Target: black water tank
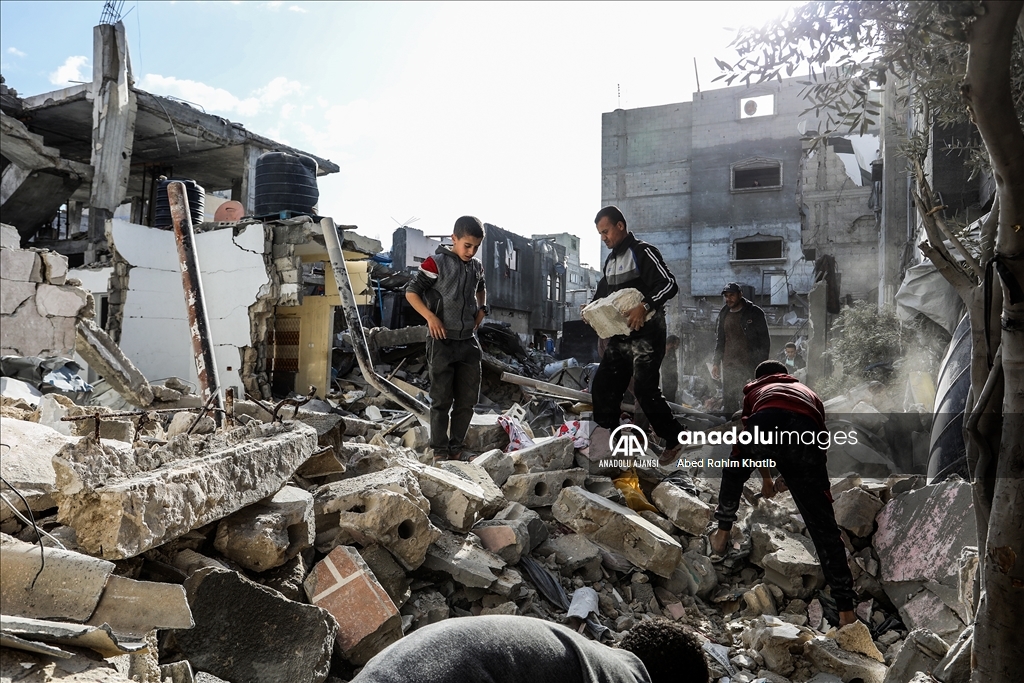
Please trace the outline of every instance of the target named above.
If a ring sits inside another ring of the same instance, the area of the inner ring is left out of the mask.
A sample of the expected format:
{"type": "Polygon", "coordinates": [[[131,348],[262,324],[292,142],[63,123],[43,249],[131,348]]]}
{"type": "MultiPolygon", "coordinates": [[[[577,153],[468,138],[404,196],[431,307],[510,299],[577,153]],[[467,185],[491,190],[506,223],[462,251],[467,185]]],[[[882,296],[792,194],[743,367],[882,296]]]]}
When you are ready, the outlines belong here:
{"type": "Polygon", "coordinates": [[[255,205],[254,216],[261,217],[285,218],[297,214],[313,214],[313,207],[318,203],[319,195],[317,184],[317,163],[312,157],[282,152],[268,152],[257,158],[255,174],[255,205]]]}
{"type": "Polygon", "coordinates": [[[173,225],[167,192],[167,186],[172,182],[181,182],[185,185],[188,204],[193,226],[205,221],[205,190],[192,179],[182,178],[165,179],[158,180],[156,192],[156,201],[154,215],[153,227],[164,229],[172,229],[173,225]]]}

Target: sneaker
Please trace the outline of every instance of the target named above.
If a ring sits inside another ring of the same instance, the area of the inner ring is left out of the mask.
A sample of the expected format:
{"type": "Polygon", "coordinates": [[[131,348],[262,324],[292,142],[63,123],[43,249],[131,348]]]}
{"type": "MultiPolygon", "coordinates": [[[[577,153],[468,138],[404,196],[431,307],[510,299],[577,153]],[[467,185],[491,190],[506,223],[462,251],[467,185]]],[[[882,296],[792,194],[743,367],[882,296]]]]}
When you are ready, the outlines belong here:
{"type": "Polygon", "coordinates": [[[475,458],[479,454],[466,450],[461,451],[453,454],[448,457],[448,460],[468,462],[475,458]]]}
{"type": "Polygon", "coordinates": [[[677,444],[673,446],[668,447],[664,450],[659,458],[659,465],[663,467],[667,467],[674,464],[678,459],[683,448],[683,444],[677,444]]]}

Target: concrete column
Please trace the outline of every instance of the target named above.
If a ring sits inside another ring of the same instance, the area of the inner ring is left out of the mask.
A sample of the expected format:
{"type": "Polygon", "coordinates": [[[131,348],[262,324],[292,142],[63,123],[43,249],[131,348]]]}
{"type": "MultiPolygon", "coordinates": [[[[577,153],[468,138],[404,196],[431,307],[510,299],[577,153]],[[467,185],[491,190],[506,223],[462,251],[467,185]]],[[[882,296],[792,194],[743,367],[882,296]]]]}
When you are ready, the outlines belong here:
{"type": "Polygon", "coordinates": [[[245,210],[246,215],[252,215],[255,209],[255,179],[256,161],[260,155],[267,151],[254,145],[246,144],[243,149],[243,175],[241,179],[238,192],[239,196],[235,199],[235,192],[232,188],[232,198],[242,203],[245,210]]]}
{"type": "Polygon", "coordinates": [[[806,368],[807,372],[807,385],[813,388],[816,382],[824,378],[824,360],[823,353],[826,347],[827,334],[827,283],[823,280],[814,285],[808,295],[809,319],[810,332],[807,342],[806,368]]]}
{"type": "Polygon", "coordinates": [[[892,303],[893,297],[900,284],[900,253],[908,238],[909,186],[909,164],[898,148],[907,141],[907,136],[904,130],[908,120],[908,108],[899,104],[896,90],[899,84],[889,80],[883,94],[883,120],[880,143],[884,168],[881,225],[878,254],[879,278],[878,303],[880,307],[892,303]]]}

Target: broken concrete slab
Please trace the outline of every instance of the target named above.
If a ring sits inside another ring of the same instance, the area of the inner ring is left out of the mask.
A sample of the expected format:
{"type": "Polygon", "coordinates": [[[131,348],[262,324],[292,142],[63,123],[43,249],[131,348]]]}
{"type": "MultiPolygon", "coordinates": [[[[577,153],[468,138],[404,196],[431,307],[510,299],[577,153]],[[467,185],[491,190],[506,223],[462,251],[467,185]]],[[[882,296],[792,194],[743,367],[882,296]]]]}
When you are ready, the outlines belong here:
{"type": "MultiPolygon", "coordinates": [[[[594,300],[582,310],[582,316],[597,333],[600,338],[605,339],[618,335],[629,335],[631,331],[625,313],[643,302],[643,296],[636,288],[626,288],[615,292],[606,297],[594,300]]],[[[647,315],[648,319],[654,315],[653,311],[647,315]]]]}
{"type": "Polygon", "coordinates": [[[87,302],[87,293],[79,287],[61,286],[46,284],[41,284],[36,288],[35,301],[38,314],[43,317],[53,317],[74,318],[80,314],[87,302]]]}
{"type": "Polygon", "coordinates": [[[401,566],[385,548],[377,543],[367,547],[359,549],[359,554],[370,568],[377,580],[388,594],[395,606],[400,609],[410,597],[411,593],[410,588],[412,581],[401,566]]]}
{"type": "Polygon", "coordinates": [[[932,671],[935,678],[943,683],[970,683],[971,673],[971,661],[973,642],[973,625],[970,625],[950,647],[946,654],[939,663],[935,665],[932,671]]]}
{"type": "MultiPolygon", "coordinates": [[[[67,445],[74,442],[77,438],[68,437],[45,425],[0,416],[0,430],[6,447],[0,460],[0,472],[5,480],[18,490],[26,499],[32,511],[42,511],[57,506],[53,496],[56,485],[56,477],[51,460],[54,455],[67,445]]],[[[24,513],[25,507],[21,500],[9,492],[4,492],[4,497],[24,513]]],[[[0,506],[0,522],[14,515],[5,503],[0,506]]]]}
{"type": "Polygon", "coordinates": [[[871,541],[879,558],[882,584],[888,592],[887,583],[933,581],[954,586],[959,572],[959,555],[962,547],[977,546],[978,538],[970,483],[954,478],[940,483],[913,490],[894,498],[881,510],[876,519],[878,527],[871,541]]]}
{"type": "Polygon", "coordinates": [[[45,563],[37,545],[22,542],[5,534],[0,534],[0,573],[3,577],[0,588],[4,612],[11,615],[43,619],[61,619],[80,622],[86,622],[95,610],[114,567],[113,563],[75,552],[54,548],[45,549],[45,563]]]}
{"type": "MultiPolygon", "coordinates": [[[[0,647],[0,680],[39,683],[137,683],[136,680],[118,672],[113,663],[82,654],[63,653],[66,657],[56,654],[35,654],[9,647],[4,643],[5,647],[0,647]]],[[[40,643],[34,643],[42,648],[47,648],[58,653],[63,652],[58,648],[40,643]]]]}
{"type": "Polygon", "coordinates": [[[62,285],[66,282],[68,271],[68,259],[63,255],[56,252],[48,251],[44,251],[39,254],[42,260],[43,271],[43,275],[46,282],[52,285],[62,285]]]}
{"type": "Polygon", "coordinates": [[[547,540],[537,551],[553,550],[555,557],[555,561],[559,566],[561,575],[571,576],[578,571],[582,573],[585,581],[594,581],[602,579],[602,556],[600,547],[592,541],[578,534],[567,534],[547,540]]]}
{"type": "Polygon", "coordinates": [[[536,440],[533,445],[513,452],[511,456],[513,461],[515,474],[520,474],[570,469],[574,461],[573,436],[564,436],[536,440]]]}
{"type": "Polygon", "coordinates": [[[467,532],[481,517],[481,513],[487,502],[482,488],[470,479],[440,468],[409,461],[405,464],[417,477],[421,491],[430,503],[430,512],[455,531],[467,532]]]}
{"type": "Polygon", "coordinates": [[[428,549],[422,568],[440,572],[449,576],[457,582],[471,588],[490,588],[496,581],[500,572],[506,564],[502,559],[483,548],[476,536],[472,535],[462,538],[448,531],[442,531],[440,536],[428,549]]]}
{"type": "Polygon", "coordinates": [[[740,636],[744,645],[758,653],[762,657],[767,668],[776,673],[788,676],[795,670],[794,651],[799,651],[801,644],[809,641],[813,636],[806,630],[770,615],[766,615],[757,618],[740,636]]]}
{"type": "Polygon", "coordinates": [[[514,473],[515,469],[514,462],[511,455],[506,453],[499,449],[493,449],[483,453],[472,460],[472,463],[481,467],[488,473],[496,485],[500,487],[504,485],[510,475],[514,473]]]}
{"type": "Polygon", "coordinates": [[[883,683],[887,670],[886,665],[864,655],[843,650],[835,640],[828,638],[815,638],[804,644],[803,656],[812,664],[814,670],[831,673],[839,677],[844,683],[860,679],[863,683],[883,683]]]}
{"type": "Polygon", "coordinates": [[[808,600],[814,590],[824,585],[824,579],[820,566],[815,558],[813,545],[810,540],[800,535],[778,528],[774,528],[755,522],[750,531],[752,546],[750,557],[751,562],[765,569],[765,581],[779,587],[787,597],[808,600]]]}
{"type": "Polygon", "coordinates": [[[689,550],[684,553],[681,561],[670,577],[657,577],[656,584],[674,594],[696,596],[706,601],[718,585],[718,580],[712,560],[696,550],[689,550]]]}
{"type": "Polygon", "coordinates": [[[193,621],[183,588],[176,584],[134,580],[126,577],[110,575],[95,610],[86,623],[97,627],[107,624],[116,633],[142,638],[155,629],[187,629],[192,627],[193,621]]]}
{"type": "Polygon", "coordinates": [[[827,637],[833,637],[841,648],[846,651],[861,654],[884,664],[884,657],[875,645],[872,639],[871,634],[866,625],[861,621],[856,621],[837,630],[830,631],[827,637]]]}
{"type": "Polygon", "coordinates": [[[75,530],[80,547],[92,554],[113,560],[132,557],[205,524],[216,521],[279,490],[316,448],[316,431],[300,423],[256,423],[212,435],[199,451],[186,435],[179,436],[164,447],[148,451],[143,459],[130,452],[123,457],[107,446],[87,439],[63,449],[53,460],[57,481],[58,520],[75,530]],[[164,514],[167,509],[176,511],[174,515],[164,514]]]}
{"type": "Polygon", "coordinates": [[[132,404],[141,408],[149,406],[155,398],[154,391],[142,373],[113,340],[93,319],[79,319],[76,326],[76,337],[75,350],[89,366],[101,376],[122,396],[132,404]]]}
{"type": "Polygon", "coordinates": [[[659,484],[652,490],[651,497],[653,503],[677,528],[688,534],[696,536],[703,534],[713,514],[712,508],[697,497],[692,495],[670,482],[665,481],[659,484]]]}
{"type": "Polygon", "coordinates": [[[328,552],[339,544],[377,542],[386,547],[407,570],[415,569],[423,563],[428,548],[441,533],[429,520],[430,504],[421,492],[416,475],[405,467],[394,467],[385,470],[324,485],[314,491],[314,504],[316,517],[316,547],[321,552],[328,552]]]}
{"type": "Polygon", "coordinates": [[[379,652],[402,637],[402,622],[398,610],[367,564],[355,549],[347,546],[338,546],[314,567],[304,584],[309,601],[333,615],[338,625],[336,639],[342,655],[355,665],[362,665],[379,652]]]}
{"type": "Polygon", "coordinates": [[[955,596],[948,595],[955,590],[938,584],[929,583],[924,589],[912,596],[905,602],[896,605],[901,618],[908,629],[923,629],[933,633],[947,642],[955,641],[966,625],[938,594],[944,592],[955,601],[955,596]]]}
{"type": "Polygon", "coordinates": [[[146,643],[139,640],[131,640],[121,639],[105,624],[100,627],[76,623],[44,620],[6,615],[0,615],[0,633],[6,636],[13,636],[35,642],[50,643],[59,646],[89,648],[104,657],[114,657],[135,652],[146,647],[146,643]]]}
{"type": "Polygon", "coordinates": [[[533,550],[547,539],[549,534],[547,526],[536,512],[517,502],[512,502],[494,516],[492,521],[497,522],[507,521],[512,522],[521,520],[526,523],[529,536],[529,550],[533,550]]]}
{"type": "Polygon", "coordinates": [[[759,616],[766,615],[775,616],[777,613],[774,599],[771,592],[765,584],[761,583],[754,586],[743,594],[743,599],[746,606],[744,616],[759,616]]]}
{"type": "Polygon", "coordinates": [[[649,570],[663,577],[670,577],[682,558],[682,548],[678,542],[628,508],[617,504],[577,486],[564,488],[552,508],[552,514],[557,520],[605,548],[623,555],[636,566],[649,570]]]}
{"type": "Polygon", "coordinates": [[[871,535],[874,530],[876,516],[883,506],[882,500],[878,497],[860,487],[856,487],[844,492],[834,501],[833,506],[837,523],[843,528],[856,536],[865,538],[871,535]]]}
{"type": "Polygon", "coordinates": [[[438,467],[470,481],[479,486],[484,493],[484,505],[480,512],[482,519],[489,519],[506,506],[508,502],[501,489],[493,480],[484,468],[471,462],[453,461],[443,461],[438,463],[438,467]]]}
{"type": "Polygon", "coordinates": [[[474,414],[472,418],[465,441],[467,451],[481,453],[494,449],[504,449],[509,443],[508,435],[497,422],[498,415],[474,414]]]}
{"type": "Polygon", "coordinates": [[[30,250],[23,250],[19,248],[11,249],[0,249],[0,279],[12,281],[42,283],[42,275],[41,262],[37,253],[30,250]]]}
{"type": "Polygon", "coordinates": [[[435,590],[426,590],[417,594],[402,610],[402,614],[411,618],[412,622],[410,630],[415,630],[448,618],[450,614],[450,607],[442,594],[435,590]]]}
{"type": "Polygon", "coordinates": [[[544,507],[552,505],[564,489],[571,487],[581,487],[589,474],[581,468],[511,475],[501,489],[508,500],[517,502],[529,507],[544,507]]]}
{"type": "Polygon", "coordinates": [[[34,283],[25,281],[6,281],[0,291],[0,314],[5,315],[11,315],[35,294],[36,286],[34,283]]]}
{"type": "Polygon", "coordinates": [[[922,629],[915,629],[908,634],[884,677],[883,683],[902,683],[909,680],[918,672],[930,673],[934,670],[949,651],[949,646],[945,641],[929,631],[922,629]]]}
{"type": "Polygon", "coordinates": [[[205,568],[197,571],[185,581],[184,586],[195,621],[194,629],[173,631],[175,642],[193,666],[229,681],[244,680],[256,683],[286,681],[318,683],[326,679],[338,627],[333,615],[321,608],[288,600],[276,592],[253,582],[236,572],[205,568]],[[258,623],[259,628],[247,627],[258,623]]]}
{"type": "Polygon", "coordinates": [[[271,497],[242,509],[219,522],[213,546],[225,556],[249,570],[260,572],[280,566],[315,542],[315,523],[312,494],[293,486],[285,486],[271,497]]]}
{"type": "Polygon", "coordinates": [[[526,522],[522,520],[500,521],[484,520],[473,527],[473,533],[477,535],[485,549],[497,555],[506,562],[510,564],[517,564],[523,553],[529,551],[529,535],[526,522]]]}

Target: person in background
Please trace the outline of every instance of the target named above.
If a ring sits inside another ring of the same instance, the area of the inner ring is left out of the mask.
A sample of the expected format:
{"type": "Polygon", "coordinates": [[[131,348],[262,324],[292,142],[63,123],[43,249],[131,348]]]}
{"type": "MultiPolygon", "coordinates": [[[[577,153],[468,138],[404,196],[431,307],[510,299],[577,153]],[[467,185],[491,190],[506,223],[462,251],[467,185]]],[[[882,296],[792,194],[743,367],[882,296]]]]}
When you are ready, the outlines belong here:
{"type": "Polygon", "coordinates": [[[741,408],[743,386],[753,378],[754,370],[760,362],[768,359],[770,351],[770,335],[763,310],[743,297],[740,285],[731,281],[723,289],[722,294],[726,302],[719,313],[716,345],[711,373],[714,380],[721,379],[723,384],[723,411],[729,416],[741,408]]]}
{"type": "Polygon", "coordinates": [[[796,344],[793,342],[787,342],[782,352],[777,356],[777,360],[785,365],[790,374],[799,369],[806,368],[806,363],[804,357],[798,351],[796,344]]]}

